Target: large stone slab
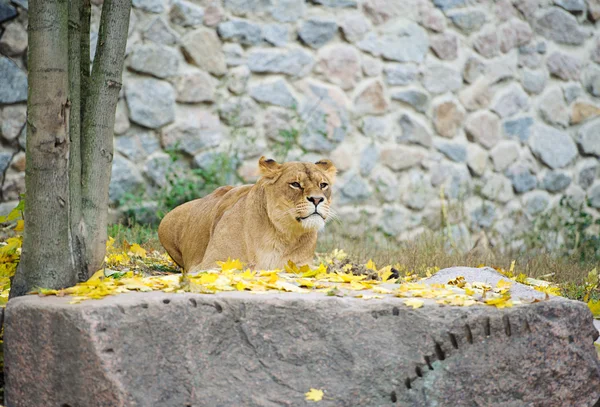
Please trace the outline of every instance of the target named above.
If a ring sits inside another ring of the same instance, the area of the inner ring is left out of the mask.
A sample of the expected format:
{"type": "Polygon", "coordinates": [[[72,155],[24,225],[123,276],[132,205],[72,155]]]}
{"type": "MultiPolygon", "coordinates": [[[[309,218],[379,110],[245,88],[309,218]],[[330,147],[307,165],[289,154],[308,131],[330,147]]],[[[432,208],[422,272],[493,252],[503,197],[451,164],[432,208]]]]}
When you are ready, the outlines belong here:
{"type": "MultiPolygon", "coordinates": [[[[372,300],[311,294],[231,292],[212,295],[153,292],[120,295],[71,305],[68,298],[29,296],[11,300],[6,311],[5,334],[6,403],[8,407],[74,406],[308,406],[304,394],[312,387],[326,392],[319,406],[592,406],[600,397],[600,365],[593,343],[598,335],[586,304],[558,298],[502,309],[489,306],[443,307],[428,299],[418,310],[405,306],[403,298],[389,297],[372,300]]],[[[495,282],[503,277],[491,270],[461,268],[441,271],[430,280],[441,284],[461,274],[468,280],[495,282]]],[[[512,298],[531,299],[540,294],[515,283],[512,298]]]]}

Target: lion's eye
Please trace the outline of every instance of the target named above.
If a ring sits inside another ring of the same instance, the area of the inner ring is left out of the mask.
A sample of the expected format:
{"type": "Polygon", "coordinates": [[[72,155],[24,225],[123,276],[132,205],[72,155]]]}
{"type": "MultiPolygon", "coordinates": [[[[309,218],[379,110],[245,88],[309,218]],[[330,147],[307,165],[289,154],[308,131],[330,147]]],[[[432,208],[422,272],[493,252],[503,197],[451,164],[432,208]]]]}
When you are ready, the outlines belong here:
{"type": "Polygon", "coordinates": [[[294,183],[290,183],[290,186],[293,188],[297,189],[301,189],[301,187],[300,183],[296,182],[292,182],[294,183]]]}
{"type": "Polygon", "coordinates": [[[327,183],[321,183],[320,186],[320,188],[324,190],[325,189],[329,186],[328,185],[327,183]]]}

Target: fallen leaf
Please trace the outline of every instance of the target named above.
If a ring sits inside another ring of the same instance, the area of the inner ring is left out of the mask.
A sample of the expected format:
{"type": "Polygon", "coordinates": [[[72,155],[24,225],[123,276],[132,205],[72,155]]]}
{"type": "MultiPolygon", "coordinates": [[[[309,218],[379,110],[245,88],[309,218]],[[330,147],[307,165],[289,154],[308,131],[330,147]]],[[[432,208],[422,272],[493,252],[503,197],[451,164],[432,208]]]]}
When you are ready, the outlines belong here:
{"type": "Polygon", "coordinates": [[[422,307],[424,305],[424,301],[422,300],[412,298],[404,300],[404,304],[415,309],[422,307]]]}
{"type": "Polygon", "coordinates": [[[324,395],[324,391],[312,388],[311,388],[309,392],[305,393],[306,400],[308,401],[312,401],[316,402],[321,401],[324,395]]]}

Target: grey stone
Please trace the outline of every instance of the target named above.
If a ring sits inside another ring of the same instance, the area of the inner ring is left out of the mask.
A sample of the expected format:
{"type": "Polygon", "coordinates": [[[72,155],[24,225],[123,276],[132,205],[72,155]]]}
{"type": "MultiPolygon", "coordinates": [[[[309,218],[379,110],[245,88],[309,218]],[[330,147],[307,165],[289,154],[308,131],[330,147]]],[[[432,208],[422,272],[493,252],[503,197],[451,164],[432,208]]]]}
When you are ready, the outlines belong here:
{"type": "Polygon", "coordinates": [[[16,8],[6,2],[0,2],[0,23],[10,20],[17,16],[17,12],[16,8]]]}
{"type": "Polygon", "coordinates": [[[543,71],[536,71],[525,68],[522,71],[522,81],[521,81],[523,88],[527,93],[532,94],[538,94],[542,92],[547,84],[548,78],[547,74],[543,71]]]}
{"type": "Polygon", "coordinates": [[[192,103],[211,102],[215,100],[216,81],[211,76],[205,72],[200,70],[190,70],[176,77],[173,82],[177,94],[176,98],[177,102],[186,103],[192,103]]]}
{"type": "Polygon", "coordinates": [[[531,133],[531,129],[534,122],[533,118],[529,117],[524,117],[506,121],[503,124],[503,130],[505,135],[509,138],[518,140],[524,143],[529,139],[531,133]]]}
{"type": "Polygon", "coordinates": [[[566,203],[573,209],[581,210],[582,206],[586,203],[586,192],[577,185],[572,184],[565,192],[566,203]]]}
{"type": "Polygon", "coordinates": [[[282,22],[295,22],[303,17],[306,9],[304,0],[277,0],[276,4],[271,10],[271,14],[275,20],[282,22]]]}
{"type": "Polygon", "coordinates": [[[487,151],[476,144],[469,143],[467,146],[467,165],[472,174],[479,176],[483,175],[487,167],[488,159],[488,155],[487,151]]]}
{"type": "Polygon", "coordinates": [[[376,139],[380,141],[389,141],[390,137],[390,128],[388,120],[384,117],[374,116],[367,116],[362,119],[361,128],[362,133],[366,136],[372,139],[376,139]]]}
{"type": "Polygon", "coordinates": [[[580,76],[581,64],[580,60],[576,58],[560,52],[554,52],[546,59],[546,65],[551,75],[552,75],[566,81],[573,80],[578,80],[580,76]]]}
{"type": "Polygon", "coordinates": [[[350,89],[355,87],[357,82],[361,76],[361,66],[360,55],[356,48],[346,44],[332,44],[324,47],[319,50],[318,57],[319,61],[317,67],[317,71],[321,73],[329,82],[339,86],[343,89],[350,89]]]}
{"type": "Polygon", "coordinates": [[[500,117],[504,118],[513,116],[520,111],[528,109],[529,103],[529,99],[527,95],[519,85],[513,84],[507,87],[496,95],[492,103],[492,110],[496,112],[500,117]]]}
{"type": "Polygon", "coordinates": [[[259,25],[247,20],[237,19],[233,19],[228,21],[220,23],[217,28],[219,36],[223,39],[237,42],[244,45],[258,45],[262,40],[262,29],[259,25]]]}
{"type": "Polygon", "coordinates": [[[7,56],[19,56],[26,51],[28,38],[26,29],[18,22],[16,21],[5,25],[4,31],[0,37],[0,53],[7,56]]]}
{"type": "Polygon", "coordinates": [[[426,156],[425,150],[415,147],[411,147],[400,145],[384,145],[382,148],[380,158],[381,163],[387,166],[394,171],[401,171],[415,166],[421,163],[426,156]]]}
{"type": "Polygon", "coordinates": [[[313,3],[329,7],[336,8],[356,8],[357,6],[357,1],[355,0],[309,0],[313,3]]]}
{"type": "Polygon", "coordinates": [[[514,198],[513,186],[509,179],[502,175],[493,173],[486,176],[483,181],[483,187],[481,190],[481,195],[490,200],[502,203],[508,202],[514,198]]]}
{"type": "Polygon", "coordinates": [[[517,163],[510,166],[507,170],[505,174],[511,181],[515,192],[519,193],[523,193],[531,190],[535,188],[537,184],[537,179],[532,173],[529,167],[521,163],[517,163]]]}
{"type": "Polygon", "coordinates": [[[499,46],[498,36],[496,30],[488,30],[477,34],[473,41],[473,47],[478,53],[486,58],[492,58],[499,55],[500,51],[499,46]]]}
{"type": "Polygon", "coordinates": [[[16,5],[24,9],[24,10],[28,10],[28,0],[11,0],[12,4],[16,5]]]}
{"type": "Polygon", "coordinates": [[[593,183],[596,178],[598,171],[598,160],[594,158],[588,158],[586,159],[578,160],[575,167],[576,181],[584,190],[589,188],[593,183]]]}
{"type": "Polygon", "coordinates": [[[227,73],[227,68],[224,55],[221,46],[221,42],[214,30],[202,27],[188,33],[181,39],[183,50],[188,59],[197,66],[206,71],[215,75],[220,76],[227,73]]]}
{"type": "Polygon", "coordinates": [[[399,143],[406,143],[419,144],[425,147],[432,147],[432,137],[426,126],[417,119],[407,114],[403,114],[399,119],[398,123],[399,123],[401,130],[401,134],[396,137],[396,141],[399,143]]]}
{"type": "Polygon", "coordinates": [[[408,89],[406,90],[397,90],[391,92],[391,99],[405,103],[411,106],[419,112],[424,113],[426,112],[429,105],[429,97],[427,93],[417,89],[408,89]]]}
{"type": "Polygon", "coordinates": [[[592,61],[597,63],[600,64],[600,36],[595,39],[594,45],[590,53],[590,57],[592,61]]]}
{"type": "Polygon", "coordinates": [[[463,69],[463,77],[464,81],[470,84],[475,82],[475,80],[485,73],[486,67],[484,63],[478,59],[473,57],[469,57],[466,62],[463,69]]]}
{"type": "Polygon", "coordinates": [[[543,178],[541,183],[541,187],[546,190],[553,193],[560,192],[564,190],[571,184],[572,178],[567,172],[563,171],[548,171],[543,178]]]}
{"type": "Polygon", "coordinates": [[[289,87],[285,80],[279,78],[272,80],[266,80],[260,83],[250,86],[249,93],[250,96],[257,101],[283,107],[291,108],[297,105],[297,100],[291,92],[289,87]]]}
{"type": "Polygon", "coordinates": [[[536,20],[534,26],[537,33],[560,44],[575,45],[581,45],[588,37],[587,33],[580,29],[579,25],[575,17],[562,9],[557,7],[550,7],[536,20]]]}
{"type": "Polygon", "coordinates": [[[307,45],[313,48],[319,48],[331,40],[335,35],[338,29],[336,21],[334,20],[319,18],[312,18],[305,21],[299,29],[298,34],[299,38],[307,45]]]}
{"type": "Polygon", "coordinates": [[[380,229],[389,236],[397,236],[404,231],[415,227],[419,225],[421,220],[421,216],[401,206],[388,206],[383,209],[383,214],[381,218],[380,229]]]}
{"type": "Polygon", "coordinates": [[[3,108],[0,117],[0,134],[5,140],[10,142],[18,137],[25,125],[27,112],[27,106],[20,104],[18,105],[8,105],[3,108]]]}
{"type": "Polygon", "coordinates": [[[571,137],[566,133],[545,125],[538,124],[533,126],[532,136],[529,138],[528,143],[534,155],[542,161],[552,169],[561,168],[567,166],[577,155],[577,148],[571,137]]]}
{"type": "Polygon", "coordinates": [[[389,103],[383,83],[377,79],[370,79],[364,81],[355,89],[353,101],[354,108],[354,112],[359,115],[372,114],[383,114],[389,109],[389,103]]]}
{"type": "Polygon", "coordinates": [[[434,144],[437,150],[443,153],[447,157],[451,160],[457,162],[465,162],[467,157],[467,152],[466,148],[461,142],[436,141],[434,144]]]}
{"type": "Polygon", "coordinates": [[[600,68],[590,63],[584,71],[582,75],[581,81],[587,92],[593,96],[600,97],[600,68]]]}
{"type": "Polygon", "coordinates": [[[600,182],[595,182],[591,187],[588,192],[588,201],[590,206],[594,208],[600,208],[600,182]]]}
{"type": "Polygon", "coordinates": [[[376,56],[382,56],[386,59],[399,62],[423,62],[428,51],[429,43],[427,32],[421,27],[415,23],[407,20],[398,20],[392,24],[386,26],[381,35],[371,32],[364,37],[357,45],[361,50],[368,52],[376,56]]]}
{"type": "Polygon", "coordinates": [[[360,163],[359,167],[361,175],[365,177],[369,176],[375,166],[377,165],[379,156],[379,148],[374,144],[369,144],[362,152],[360,156],[360,163]]]}
{"type": "Polygon", "coordinates": [[[420,24],[426,28],[435,32],[443,32],[446,28],[446,19],[442,11],[431,7],[426,7],[420,11],[420,15],[421,19],[420,24]]]}
{"type": "Polygon", "coordinates": [[[307,52],[300,48],[293,48],[284,50],[266,49],[253,49],[249,52],[248,59],[248,66],[252,72],[261,73],[277,73],[286,74],[292,76],[305,76],[311,71],[314,64],[314,58],[307,52]]]}
{"type": "Polygon", "coordinates": [[[455,34],[446,33],[444,34],[439,34],[432,36],[430,42],[430,46],[435,55],[442,60],[455,60],[458,56],[458,38],[455,34]]]}
{"type": "Polygon", "coordinates": [[[489,149],[496,145],[500,140],[499,118],[494,114],[488,111],[479,111],[468,116],[465,125],[465,130],[468,138],[478,143],[487,149],[489,149]]]}
{"type": "Polygon", "coordinates": [[[579,84],[569,84],[563,88],[564,95],[565,101],[569,104],[576,100],[579,96],[583,95],[583,90],[579,84]]]}
{"type": "Polygon", "coordinates": [[[447,15],[455,26],[456,26],[462,31],[466,34],[469,34],[480,29],[486,21],[486,15],[483,11],[479,10],[472,10],[469,9],[465,10],[461,10],[451,11],[447,13],[447,15]]]}
{"type": "Polygon", "coordinates": [[[0,55],[0,77],[4,79],[0,83],[0,104],[9,104],[27,101],[27,77],[24,71],[19,68],[13,61],[6,57],[0,55]]]}
{"type": "Polygon", "coordinates": [[[543,94],[539,101],[538,109],[542,117],[548,124],[564,128],[568,126],[570,113],[563,96],[563,93],[561,89],[557,87],[553,87],[543,94]]]}
{"type": "Polygon", "coordinates": [[[246,64],[246,59],[245,55],[244,50],[239,44],[235,43],[227,43],[223,45],[222,49],[225,60],[227,66],[235,66],[235,67],[246,64]]]}
{"type": "Polygon", "coordinates": [[[196,4],[183,0],[177,0],[171,5],[170,16],[170,20],[175,24],[185,27],[197,27],[203,25],[204,15],[204,9],[196,4]]]}
{"type": "Polygon", "coordinates": [[[222,120],[228,125],[235,127],[241,127],[252,126],[255,122],[258,111],[258,105],[250,97],[240,97],[238,98],[230,98],[219,106],[219,114],[222,120]]]}
{"type": "Polygon", "coordinates": [[[554,3],[568,11],[576,13],[584,13],[586,10],[586,2],[583,0],[554,0],[554,3]]]}
{"type": "Polygon", "coordinates": [[[262,27],[262,34],[265,41],[272,45],[280,47],[285,45],[288,41],[288,27],[282,24],[271,23],[273,24],[267,24],[262,27]]]}
{"type": "Polygon", "coordinates": [[[371,24],[367,18],[361,12],[356,12],[347,14],[341,17],[340,26],[343,35],[346,40],[352,43],[356,42],[362,39],[367,32],[371,29],[371,24]]]}
{"type": "Polygon", "coordinates": [[[449,199],[454,199],[463,198],[469,195],[472,187],[470,174],[468,169],[464,164],[450,163],[451,164],[441,163],[436,166],[432,167],[431,174],[432,185],[435,186],[443,185],[445,197],[449,199]]]}
{"type": "Polygon", "coordinates": [[[403,64],[395,63],[385,64],[384,70],[386,83],[390,85],[408,85],[413,83],[417,78],[418,73],[418,69],[416,65],[407,63],[403,64]]]}
{"type": "MultiPolygon", "coordinates": [[[[236,405],[265,406],[282,397],[292,405],[305,405],[305,392],[312,387],[327,389],[327,398],[319,403],[326,407],[338,405],[369,406],[391,405],[390,394],[394,391],[398,405],[460,405],[480,397],[494,405],[515,403],[582,406],[593,404],[598,397],[598,361],[592,341],[598,336],[586,304],[559,298],[544,301],[543,294],[512,282],[510,295],[526,304],[503,309],[479,305],[468,307],[441,307],[432,299],[425,299],[425,305],[417,310],[409,309],[402,298],[389,297],[376,301],[347,297],[328,297],[322,293],[269,293],[260,296],[243,292],[220,293],[213,296],[156,292],[118,295],[73,306],[67,298],[24,296],[7,306],[7,369],[16,372],[7,379],[7,403],[34,406],[41,400],[48,405],[150,405],[160,399],[165,407],[185,405],[226,405],[235,399],[236,405]],[[53,363],[39,363],[34,351],[46,345],[52,350],[47,357],[61,362],[69,376],[54,374],[53,363]],[[170,334],[147,335],[148,321],[160,321],[162,329],[170,334]],[[50,378],[47,386],[28,373],[33,369],[50,378]],[[494,368],[499,360],[513,368],[499,373],[494,368]],[[240,376],[239,386],[230,387],[227,378],[240,376]],[[205,366],[198,374],[189,375],[190,366],[205,366]],[[273,372],[289,388],[272,381],[273,372]],[[166,368],[172,373],[165,379],[157,379],[166,368]],[[426,355],[435,369],[430,371],[422,356],[426,355]],[[404,377],[416,392],[406,391],[404,377]],[[320,384],[316,386],[314,369],[318,369],[320,384]],[[352,383],[358,389],[353,393],[346,391],[352,383]],[[66,380],[74,384],[67,389],[61,386],[66,380]],[[238,340],[241,330],[249,342],[238,340]],[[583,385],[573,390],[572,379],[583,385]],[[478,373],[471,376],[460,374],[465,370],[478,373]],[[354,323],[350,324],[339,315],[347,315],[354,323]],[[470,340],[465,335],[465,326],[469,326],[470,340]],[[545,360],[561,361],[550,366],[545,360]],[[206,358],[200,349],[210,349],[206,358]],[[36,323],[27,322],[38,314],[36,323]],[[355,363],[362,367],[357,371],[352,367],[355,363]],[[263,383],[258,389],[251,383],[263,383]],[[489,380],[497,384],[490,389],[489,380]]],[[[489,269],[454,268],[441,271],[425,283],[445,283],[463,275],[468,283],[482,281],[494,287],[505,277],[489,269]]]]}
{"type": "Polygon", "coordinates": [[[516,161],[519,156],[520,150],[518,142],[514,141],[501,141],[490,151],[490,155],[495,171],[499,172],[503,172],[506,168],[516,161]]]}
{"type": "Polygon", "coordinates": [[[511,49],[522,46],[530,42],[533,37],[533,32],[528,24],[518,19],[514,18],[498,27],[499,33],[499,38],[500,50],[504,53],[508,53],[511,49]]]}
{"type": "Polygon", "coordinates": [[[114,138],[115,149],[125,157],[134,162],[139,162],[146,159],[147,157],[161,149],[160,143],[155,133],[151,131],[139,129],[131,129],[125,134],[114,138]]]}
{"type": "Polygon", "coordinates": [[[365,76],[370,77],[380,76],[383,71],[383,63],[379,59],[362,54],[362,69],[365,76]]]}
{"type": "Polygon", "coordinates": [[[270,139],[282,143],[285,141],[280,132],[290,129],[293,124],[293,117],[291,112],[285,109],[273,107],[268,107],[265,112],[264,119],[262,120],[265,136],[270,139]]]}
{"type": "Polygon", "coordinates": [[[166,9],[166,0],[132,0],[132,6],[152,13],[163,13],[166,9]]]}
{"type": "Polygon", "coordinates": [[[247,86],[251,73],[248,67],[244,65],[229,70],[226,80],[227,88],[233,93],[239,95],[245,93],[247,86]]]}
{"type": "Polygon", "coordinates": [[[600,119],[596,119],[584,125],[577,132],[578,143],[583,153],[588,154],[594,155],[600,158],[600,119]]]}
{"type": "Polygon", "coordinates": [[[244,15],[257,13],[264,13],[271,9],[273,5],[273,0],[224,0],[223,4],[225,8],[231,12],[236,15],[244,15]]]}
{"type": "Polygon", "coordinates": [[[124,98],[118,101],[115,114],[114,132],[116,135],[120,135],[126,132],[130,127],[129,116],[124,98]]]}
{"type": "Polygon", "coordinates": [[[9,166],[12,159],[13,159],[14,153],[9,151],[0,151],[0,174],[2,174],[2,177],[0,177],[0,181],[1,179],[3,182],[3,177],[6,170],[9,166]]]}
{"type": "MultiPolygon", "coordinates": [[[[206,149],[217,147],[223,142],[223,138],[221,124],[218,117],[213,113],[195,108],[189,108],[183,111],[186,117],[179,117],[175,123],[163,129],[161,141],[164,148],[169,149],[177,148],[177,150],[193,156],[206,149]]],[[[183,108],[179,107],[179,113],[183,108]]]]}
{"type": "Polygon", "coordinates": [[[423,85],[426,90],[434,94],[439,94],[459,90],[462,86],[462,77],[459,71],[456,70],[449,66],[438,64],[426,66],[422,80],[423,85]]]}
{"type": "Polygon", "coordinates": [[[175,117],[175,92],[172,86],[166,82],[154,79],[142,79],[126,83],[125,92],[131,121],[146,127],[156,129],[174,121],[175,117]]]}
{"type": "Polygon", "coordinates": [[[497,214],[494,204],[488,201],[482,200],[478,200],[478,202],[473,204],[473,206],[469,212],[471,223],[471,230],[483,229],[487,229],[491,227],[496,219],[497,214]]]}
{"type": "Polygon", "coordinates": [[[161,79],[174,76],[178,73],[180,61],[180,54],[173,48],[159,44],[152,43],[136,45],[129,59],[128,64],[129,68],[135,71],[149,74],[161,79]]]}
{"type": "Polygon", "coordinates": [[[524,208],[526,213],[532,216],[538,215],[547,209],[550,203],[550,197],[548,193],[544,191],[532,191],[527,193],[523,196],[524,208]]]}
{"type": "Polygon", "coordinates": [[[166,20],[162,16],[157,16],[149,23],[143,34],[143,38],[159,44],[168,45],[176,45],[179,41],[179,34],[171,28],[169,26],[166,20]]]}
{"type": "Polygon", "coordinates": [[[296,87],[305,95],[300,107],[300,121],[304,123],[300,138],[301,145],[308,150],[321,153],[330,151],[345,138],[349,128],[350,122],[348,110],[349,102],[343,91],[336,86],[328,85],[312,80],[306,80],[301,83],[297,83],[296,87]]]}
{"type": "Polygon", "coordinates": [[[398,185],[397,176],[389,169],[383,166],[376,166],[371,173],[371,178],[375,187],[375,190],[379,197],[385,202],[394,202],[398,200],[400,195],[400,191],[398,185]]]}
{"type": "Polygon", "coordinates": [[[433,0],[433,4],[437,7],[441,9],[442,11],[446,11],[455,8],[462,7],[466,5],[466,0],[433,0]]]}
{"type": "Polygon", "coordinates": [[[112,163],[112,173],[109,188],[109,198],[111,202],[116,203],[124,199],[129,194],[139,194],[140,190],[144,190],[144,181],[139,171],[135,165],[126,159],[115,153],[112,163]]]}
{"type": "Polygon", "coordinates": [[[358,202],[363,201],[372,196],[372,190],[368,183],[357,173],[352,171],[343,175],[340,180],[341,185],[340,190],[341,193],[345,199],[345,202],[358,202]]]}

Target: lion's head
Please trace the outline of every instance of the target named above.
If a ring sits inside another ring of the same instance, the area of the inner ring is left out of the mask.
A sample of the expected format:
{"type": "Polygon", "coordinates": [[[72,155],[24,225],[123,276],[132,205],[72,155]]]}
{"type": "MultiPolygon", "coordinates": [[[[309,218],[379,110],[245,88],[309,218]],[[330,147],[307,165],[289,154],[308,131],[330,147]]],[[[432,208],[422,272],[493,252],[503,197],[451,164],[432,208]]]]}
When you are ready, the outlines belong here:
{"type": "Polygon", "coordinates": [[[259,166],[261,177],[259,181],[265,193],[267,210],[268,215],[272,223],[281,231],[287,232],[294,231],[301,233],[308,231],[316,231],[322,229],[333,214],[330,206],[331,202],[332,187],[335,180],[336,168],[330,160],[324,159],[320,160],[315,163],[301,162],[291,162],[280,164],[273,160],[260,157],[259,166]]]}

